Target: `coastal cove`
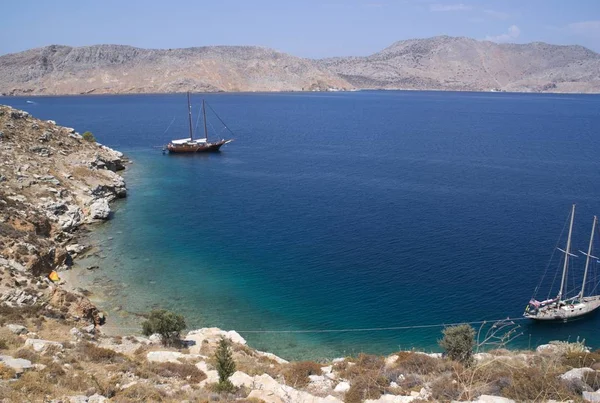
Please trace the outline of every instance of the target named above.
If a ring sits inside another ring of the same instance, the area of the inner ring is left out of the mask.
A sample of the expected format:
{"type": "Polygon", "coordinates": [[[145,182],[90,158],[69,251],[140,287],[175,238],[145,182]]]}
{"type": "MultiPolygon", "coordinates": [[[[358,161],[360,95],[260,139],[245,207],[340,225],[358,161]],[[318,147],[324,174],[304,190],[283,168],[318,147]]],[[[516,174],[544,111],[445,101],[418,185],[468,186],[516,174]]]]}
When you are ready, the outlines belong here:
{"type": "MultiPolygon", "coordinates": [[[[185,132],[185,103],[182,95],[56,97],[2,98],[2,102],[82,132],[90,129],[101,143],[123,152],[134,162],[125,172],[129,198],[114,204],[114,219],[94,229],[89,240],[100,248],[97,257],[77,262],[85,284],[105,295],[99,305],[109,313],[108,331],[131,333],[139,321],[135,315],[159,306],[185,314],[190,328],[210,326],[237,330],[253,347],[289,358],[332,357],[360,352],[388,353],[402,349],[434,350],[442,328],[373,332],[262,334],[243,330],[316,330],[408,326],[520,317],[548,261],[572,202],[577,204],[579,217],[574,241],[581,249],[593,214],[600,213],[599,160],[600,96],[414,92],[390,91],[324,94],[206,94],[238,136],[220,155],[164,157],[156,147],[185,132]],[[97,271],[84,270],[93,264],[102,267],[97,271]],[[169,132],[164,131],[175,116],[169,132]]],[[[599,316],[568,324],[543,325],[520,322],[523,334],[513,345],[524,349],[556,339],[585,338],[591,347],[600,347],[599,316]]]]}

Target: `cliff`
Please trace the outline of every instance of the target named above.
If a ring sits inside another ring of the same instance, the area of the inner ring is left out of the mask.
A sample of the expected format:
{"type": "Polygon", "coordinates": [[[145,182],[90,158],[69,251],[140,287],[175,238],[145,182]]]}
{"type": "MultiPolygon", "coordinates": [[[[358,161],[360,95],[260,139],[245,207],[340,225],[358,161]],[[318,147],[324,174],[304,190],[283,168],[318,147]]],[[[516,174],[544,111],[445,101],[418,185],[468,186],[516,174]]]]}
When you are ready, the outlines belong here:
{"type": "Polygon", "coordinates": [[[456,90],[483,91],[498,90],[522,92],[574,92],[593,93],[600,92],[600,55],[581,46],[559,46],[538,42],[526,44],[500,44],[460,37],[442,36],[424,39],[414,39],[396,42],[387,48],[370,56],[323,59],[318,63],[321,67],[338,74],[357,88],[456,90]]]}

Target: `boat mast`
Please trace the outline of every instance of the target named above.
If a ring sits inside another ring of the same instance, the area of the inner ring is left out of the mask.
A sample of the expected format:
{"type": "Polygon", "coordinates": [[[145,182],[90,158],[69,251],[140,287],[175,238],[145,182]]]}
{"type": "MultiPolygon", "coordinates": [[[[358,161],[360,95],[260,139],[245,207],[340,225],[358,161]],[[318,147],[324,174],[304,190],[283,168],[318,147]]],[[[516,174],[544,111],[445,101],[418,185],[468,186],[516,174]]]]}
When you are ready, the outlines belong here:
{"type": "Polygon", "coordinates": [[[204,126],[204,136],[207,142],[208,142],[207,128],[206,111],[205,101],[203,98],[202,105],[203,116],[204,126]]]}
{"type": "Polygon", "coordinates": [[[189,127],[190,137],[190,141],[193,141],[193,137],[192,120],[192,112],[190,98],[190,93],[189,91],[187,92],[188,108],[189,127]]]}
{"type": "Polygon", "coordinates": [[[597,221],[597,216],[594,216],[593,224],[590,239],[587,255],[586,253],[586,262],[582,286],[579,298],[583,299],[587,276],[589,265],[590,260],[593,256],[591,255],[594,235],[596,225],[597,221]]]}
{"type": "Polygon", "coordinates": [[[572,208],[568,238],[566,248],[563,252],[565,253],[565,257],[562,276],[561,283],[560,291],[557,297],[557,305],[561,300],[563,295],[563,291],[565,286],[566,276],[568,268],[568,262],[570,254],[571,240],[573,224],[575,208],[575,204],[573,204],[572,208]]]}

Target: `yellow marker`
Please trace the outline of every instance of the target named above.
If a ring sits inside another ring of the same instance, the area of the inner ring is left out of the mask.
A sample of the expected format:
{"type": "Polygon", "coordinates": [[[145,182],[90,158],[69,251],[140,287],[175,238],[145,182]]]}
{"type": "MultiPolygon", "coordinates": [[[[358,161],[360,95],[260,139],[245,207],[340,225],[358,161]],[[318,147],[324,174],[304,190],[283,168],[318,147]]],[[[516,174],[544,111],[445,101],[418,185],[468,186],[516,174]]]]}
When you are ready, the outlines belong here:
{"type": "Polygon", "coordinates": [[[60,281],[60,279],[57,272],[56,271],[52,271],[48,276],[51,281],[56,282],[60,281]]]}

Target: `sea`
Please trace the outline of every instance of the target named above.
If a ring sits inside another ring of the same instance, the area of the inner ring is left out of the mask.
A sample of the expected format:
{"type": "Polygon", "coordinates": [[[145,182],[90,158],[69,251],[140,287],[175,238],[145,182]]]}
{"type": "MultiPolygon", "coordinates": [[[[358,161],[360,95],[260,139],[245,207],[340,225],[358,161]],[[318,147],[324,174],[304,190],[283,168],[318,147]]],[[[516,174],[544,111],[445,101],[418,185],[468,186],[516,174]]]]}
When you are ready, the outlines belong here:
{"type": "MultiPolygon", "coordinates": [[[[573,95],[402,91],[360,91],[331,93],[225,93],[192,95],[193,126],[197,134],[204,130],[199,111],[202,98],[207,101],[209,138],[235,138],[216,155],[164,155],[161,148],[170,140],[188,136],[187,103],[185,94],[39,97],[2,97],[1,102],[83,132],[91,131],[99,142],[123,152],[132,161],[124,173],[129,197],[114,204],[112,220],[94,227],[88,239],[95,247],[86,259],[77,261],[77,277],[94,293],[92,297],[108,314],[107,332],[136,333],[143,314],[160,307],[183,314],[190,329],[210,326],[237,330],[252,346],[290,359],[339,357],[363,352],[381,354],[410,349],[437,351],[444,326],[472,322],[484,347],[532,348],[552,340],[584,340],[593,348],[600,348],[600,314],[570,323],[534,323],[521,317],[533,293],[540,300],[557,293],[560,259],[556,246],[564,246],[567,220],[572,204],[576,204],[573,249],[580,257],[571,259],[567,291],[577,293],[585,259],[578,250],[587,250],[593,215],[600,213],[600,95],[573,95]],[[101,269],[85,270],[96,263],[101,269]]],[[[589,292],[597,292],[596,259],[591,264],[589,292]]]]}

